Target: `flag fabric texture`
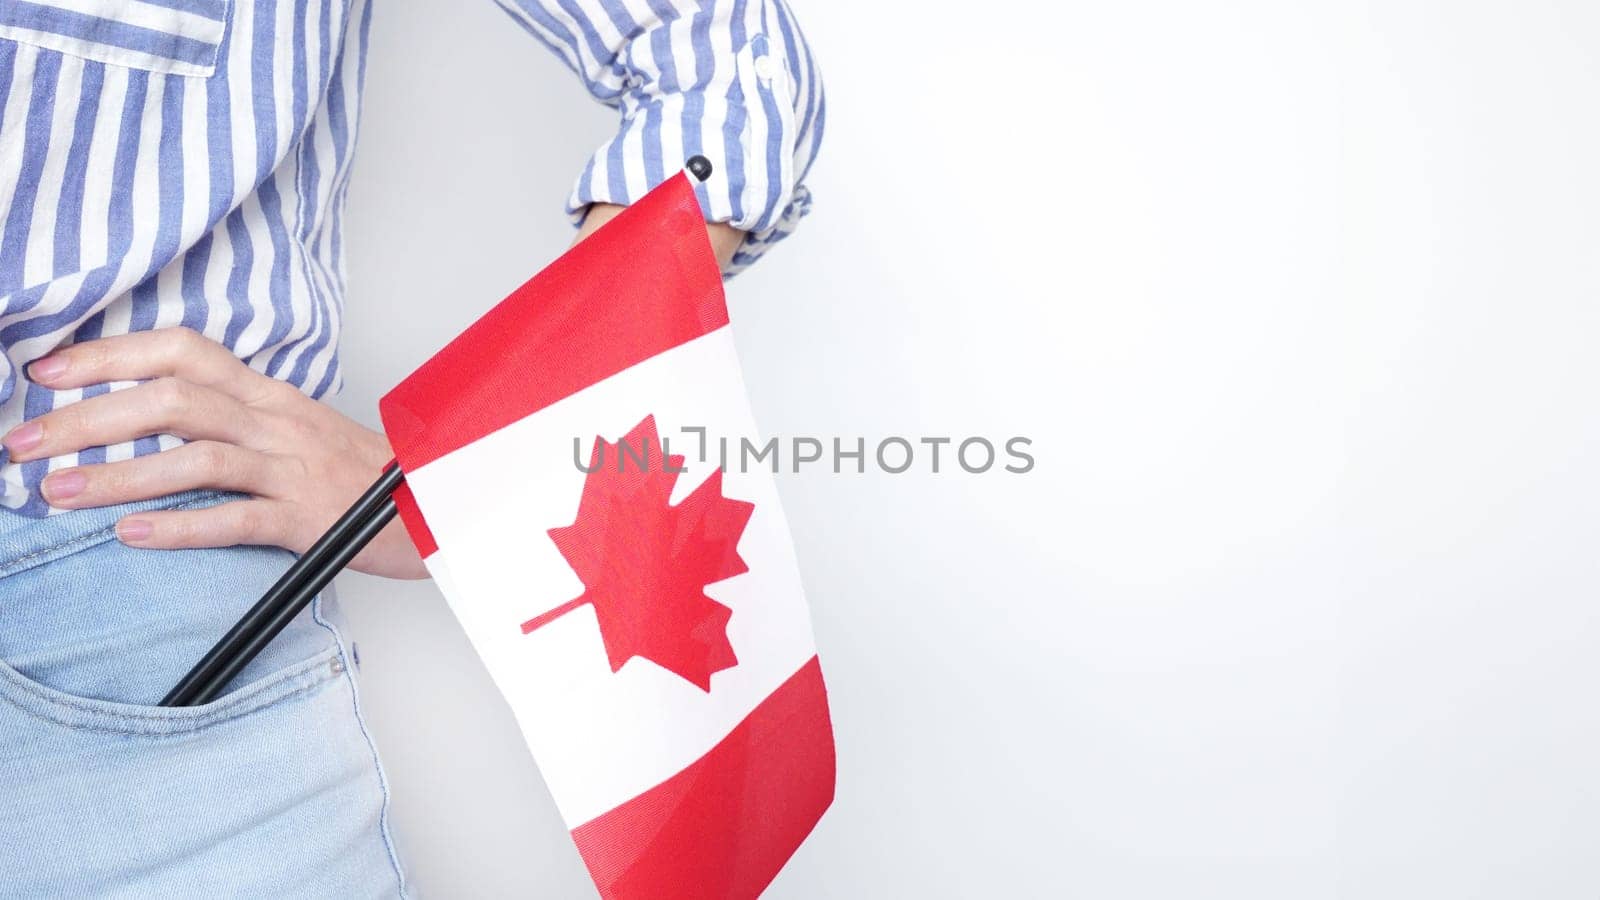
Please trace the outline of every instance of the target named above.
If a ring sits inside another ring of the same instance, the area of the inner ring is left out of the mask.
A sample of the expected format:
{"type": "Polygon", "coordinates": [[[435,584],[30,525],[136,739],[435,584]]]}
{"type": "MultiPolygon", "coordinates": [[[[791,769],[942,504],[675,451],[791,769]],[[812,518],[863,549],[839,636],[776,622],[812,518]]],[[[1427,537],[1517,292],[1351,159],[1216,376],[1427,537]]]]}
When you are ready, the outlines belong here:
{"type": "Polygon", "coordinates": [[[724,449],[755,438],[716,264],[691,184],[682,173],[661,185],[516,290],[381,400],[380,413],[406,480],[396,495],[402,520],[516,718],[601,895],[610,898],[737,898],[758,896],[809,833],[834,796],[835,758],[828,703],[790,537],[769,469],[721,466],[724,449]]]}

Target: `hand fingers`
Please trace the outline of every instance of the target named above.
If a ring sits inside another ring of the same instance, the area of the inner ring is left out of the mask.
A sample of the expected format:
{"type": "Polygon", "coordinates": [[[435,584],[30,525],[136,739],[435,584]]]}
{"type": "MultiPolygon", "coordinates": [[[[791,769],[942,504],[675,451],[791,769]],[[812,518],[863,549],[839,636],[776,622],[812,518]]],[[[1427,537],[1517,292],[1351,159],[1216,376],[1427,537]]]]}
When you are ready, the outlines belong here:
{"type": "Polygon", "coordinates": [[[295,464],[288,459],[213,441],[197,441],[166,451],[129,460],[60,470],[44,478],[40,491],[51,505],[61,510],[94,507],[157,497],[189,489],[206,488],[261,494],[296,477],[295,464]]]}
{"type": "Polygon", "coordinates": [[[198,510],[161,510],[131,514],[118,522],[115,528],[118,538],[131,546],[155,549],[175,549],[225,547],[242,544],[283,546],[290,531],[289,517],[282,504],[276,501],[253,499],[230,502],[198,510]]]}
{"type": "Polygon", "coordinates": [[[53,389],[66,389],[119,380],[137,381],[163,377],[173,377],[215,389],[246,403],[256,403],[283,390],[284,384],[250,369],[223,346],[190,329],[179,327],[119,335],[71,345],[30,363],[27,369],[28,380],[53,389]]]}
{"type": "Polygon", "coordinates": [[[218,440],[258,450],[270,449],[259,413],[253,413],[236,399],[211,389],[168,377],[72,403],[18,426],[3,438],[14,462],[49,457],[168,432],[189,440],[218,440]]]}
{"type": "MultiPolygon", "coordinates": [[[[200,510],[162,510],[131,514],[116,524],[116,535],[126,545],[146,549],[186,549],[234,546],[239,544],[280,546],[303,553],[305,548],[291,539],[294,528],[293,506],[287,502],[254,499],[226,503],[200,510]]],[[[428,577],[400,523],[395,521],[352,561],[351,567],[360,571],[382,570],[391,577],[416,578],[428,577]],[[379,563],[379,556],[401,556],[403,563],[379,563]]]]}

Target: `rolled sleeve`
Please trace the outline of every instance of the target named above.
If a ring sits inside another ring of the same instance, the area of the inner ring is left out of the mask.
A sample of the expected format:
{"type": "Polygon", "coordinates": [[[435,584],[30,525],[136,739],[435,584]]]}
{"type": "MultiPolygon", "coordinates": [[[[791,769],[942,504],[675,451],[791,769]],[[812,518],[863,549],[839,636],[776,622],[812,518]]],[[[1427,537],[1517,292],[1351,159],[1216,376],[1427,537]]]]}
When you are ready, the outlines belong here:
{"type": "Polygon", "coordinates": [[[579,176],[565,206],[575,225],[581,222],[591,203],[629,204],[681,169],[689,156],[703,155],[713,163],[713,175],[696,189],[708,222],[726,222],[748,234],[730,265],[729,274],[748,266],[794,229],[810,208],[810,193],[802,183],[823,137],[824,103],[821,82],[810,51],[788,7],[779,0],[625,3],[620,0],[564,0],[544,2],[502,0],[501,4],[578,73],[593,96],[620,111],[619,131],[596,150],[579,176]]]}

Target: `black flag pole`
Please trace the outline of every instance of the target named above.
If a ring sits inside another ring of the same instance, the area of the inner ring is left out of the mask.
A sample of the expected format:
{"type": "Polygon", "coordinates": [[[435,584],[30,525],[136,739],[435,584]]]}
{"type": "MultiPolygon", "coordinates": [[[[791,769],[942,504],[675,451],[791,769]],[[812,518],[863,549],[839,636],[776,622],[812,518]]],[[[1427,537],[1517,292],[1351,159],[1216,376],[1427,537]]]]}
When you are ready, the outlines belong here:
{"type": "Polygon", "coordinates": [[[161,701],[161,707],[199,706],[213,699],[364,546],[394,517],[396,510],[392,495],[404,478],[398,464],[391,462],[379,477],[345,513],[294,563],[247,613],[227,632],[161,701]]]}
{"type": "Polygon", "coordinates": [[[224,656],[213,674],[194,690],[192,697],[182,705],[197,706],[210,702],[324,589],[355,556],[393,520],[397,511],[396,503],[390,495],[319,565],[311,569],[302,582],[289,593],[259,628],[245,632],[240,645],[224,656]]]}
{"type": "Polygon", "coordinates": [[[372,486],[293,564],[229,630],[162,699],[162,706],[199,706],[212,700],[286,626],[347,562],[383,529],[370,526],[380,516],[384,525],[394,518],[394,491],[405,478],[396,463],[390,463],[372,486]],[[323,581],[308,595],[303,589],[318,580],[323,581]],[[339,560],[337,569],[327,569],[333,560],[339,560]],[[349,552],[350,545],[359,539],[361,545],[349,552]]]}
{"type": "MultiPolygon", "coordinates": [[[[379,477],[345,513],[286,571],[251,609],[202,658],[159,703],[164,707],[198,706],[215,699],[232,680],[266,647],[398,513],[393,494],[405,477],[397,462],[391,462],[379,477]]],[[[714,171],[711,162],[702,155],[694,155],[686,161],[685,169],[699,182],[705,182],[714,171]]]]}

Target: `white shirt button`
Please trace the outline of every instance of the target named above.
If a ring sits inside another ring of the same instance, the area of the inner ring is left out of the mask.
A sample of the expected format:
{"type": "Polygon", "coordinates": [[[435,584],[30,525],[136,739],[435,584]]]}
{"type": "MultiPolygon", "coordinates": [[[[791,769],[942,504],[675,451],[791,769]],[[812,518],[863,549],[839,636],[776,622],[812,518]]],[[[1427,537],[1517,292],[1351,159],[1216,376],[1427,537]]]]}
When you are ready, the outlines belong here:
{"type": "Polygon", "coordinates": [[[771,56],[760,56],[755,59],[753,65],[755,74],[761,81],[768,82],[772,80],[777,73],[777,65],[771,56]]]}

